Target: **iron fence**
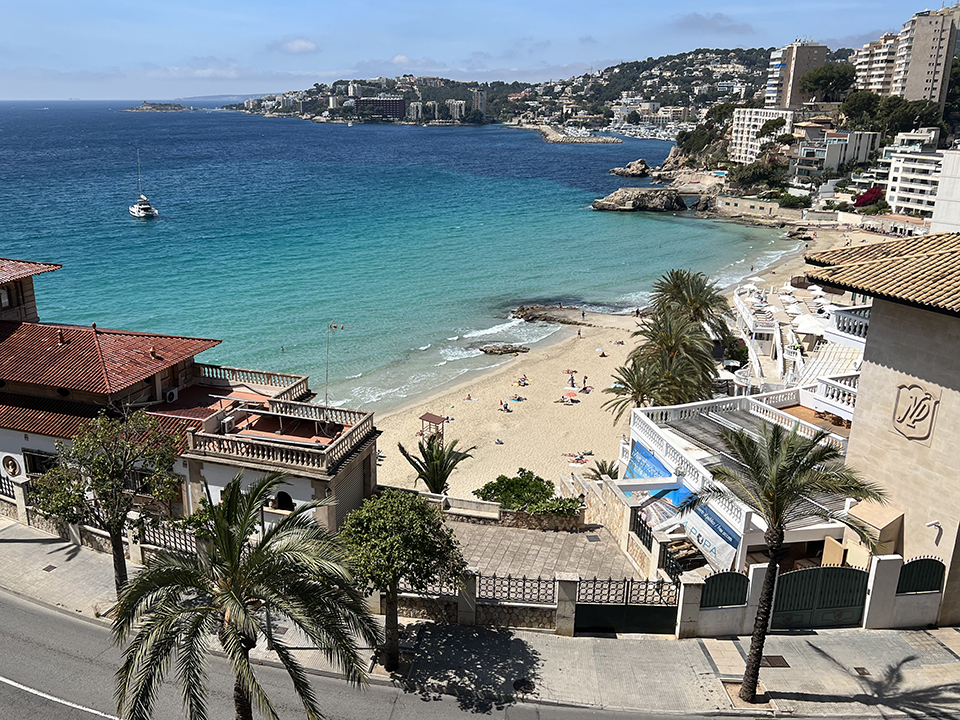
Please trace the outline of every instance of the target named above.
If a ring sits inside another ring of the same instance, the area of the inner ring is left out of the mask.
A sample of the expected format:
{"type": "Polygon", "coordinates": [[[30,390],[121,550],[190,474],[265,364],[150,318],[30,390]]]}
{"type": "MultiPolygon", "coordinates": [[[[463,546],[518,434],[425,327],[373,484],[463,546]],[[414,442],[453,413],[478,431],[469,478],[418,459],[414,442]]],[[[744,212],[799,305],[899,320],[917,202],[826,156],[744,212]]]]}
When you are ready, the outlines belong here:
{"type": "Polygon", "coordinates": [[[626,578],[619,580],[610,579],[604,580],[595,578],[591,580],[580,580],[576,602],[588,604],[631,605],[654,605],[673,606],[678,604],[679,589],[677,583],[663,580],[638,580],[626,578]]]}
{"type": "Polygon", "coordinates": [[[556,604],[555,581],[550,579],[504,576],[495,575],[477,577],[477,599],[509,602],[539,604],[556,604]]]}
{"type": "Polygon", "coordinates": [[[143,527],[143,542],[150,545],[185,554],[196,554],[197,550],[196,537],[191,533],[161,524],[155,526],[149,524],[143,527]]]}
{"type": "Polygon", "coordinates": [[[652,550],[653,540],[653,530],[640,514],[639,508],[633,508],[631,518],[630,530],[636,534],[644,546],[648,550],[652,550]]]}
{"type": "Polygon", "coordinates": [[[12,480],[6,477],[0,477],[0,495],[11,499],[15,498],[14,490],[15,484],[12,480]]]}
{"type": "Polygon", "coordinates": [[[659,566],[667,573],[674,582],[678,581],[680,576],[684,571],[678,560],[666,545],[661,545],[661,554],[659,566]]]}
{"type": "Polygon", "coordinates": [[[405,579],[401,579],[398,587],[399,593],[415,594],[425,596],[458,596],[458,589],[455,583],[432,583],[428,584],[422,589],[416,589],[405,579]]]}

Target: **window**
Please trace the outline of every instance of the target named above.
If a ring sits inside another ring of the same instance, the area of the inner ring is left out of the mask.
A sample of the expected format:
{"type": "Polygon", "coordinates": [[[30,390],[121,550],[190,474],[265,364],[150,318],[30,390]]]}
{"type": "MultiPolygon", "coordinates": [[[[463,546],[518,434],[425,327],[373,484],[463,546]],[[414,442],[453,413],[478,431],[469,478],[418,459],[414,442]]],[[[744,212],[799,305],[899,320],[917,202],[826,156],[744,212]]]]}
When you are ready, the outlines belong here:
{"type": "Polygon", "coordinates": [[[0,309],[5,309],[11,306],[8,288],[0,288],[0,309]]]}
{"type": "Polygon", "coordinates": [[[27,475],[41,475],[58,465],[58,457],[56,454],[42,451],[23,449],[23,458],[27,475]]]}
{"type": "Polygon", "coordinates": [[[285,511],[292,511],[296,509],[293,501],[289,494],[283,491],[277,492],[276,501],[276,505],[277,509],[285,511]]]}

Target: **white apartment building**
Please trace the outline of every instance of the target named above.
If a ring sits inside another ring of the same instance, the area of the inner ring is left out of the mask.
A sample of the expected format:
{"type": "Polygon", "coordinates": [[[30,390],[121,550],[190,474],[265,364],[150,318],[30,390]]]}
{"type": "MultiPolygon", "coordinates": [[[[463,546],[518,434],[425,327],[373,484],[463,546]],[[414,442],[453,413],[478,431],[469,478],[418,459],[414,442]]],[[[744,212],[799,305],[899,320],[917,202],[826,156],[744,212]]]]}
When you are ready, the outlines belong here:
{"type": "Polygon", "coordinates": [[[785,118],[786,126],[776,134],[792,133],[793,129],[794,113],[788,110],[765,108],[739,108],[734,111],[731,140],[729,150],[731,161],[748,165],[757,159],[761,145],[773,139],[772,137],[757,138],[757,133],[766,121],[778,118],[785,118]]]}
{"type": "Polygon", "coordinates": [[[485,90],[475,89],[471,91],[472,97],[472,109],[480,111],[484,115],[486,115],[486,94],[485,90]]]}
{"type": "Polygon", "coordinates": [[[942,107],[945,101],[953,55],[956,47],[958,22],[960,18],[960,5],[936,11],[926,10],[915,15],[905,23],[899,35],[896,60],[892,81],[892,94],[911,100],[930,100],[939,103],[942,107]]]}
{"type": "Polygon", "coordinates": [[[798,107],[811,99],[811,95],[800,91],[799,84],[800,78],[808,72],[825,64],[829,50],[826,46],[808,41],[797,40],[791,44],[773,51],[770,56],[764,99],[766,108],[777,108],[786,109],[798,107]]]}
{"type": "Polygon", "coordinates": [[[447,99],[446,104],[449,109],[452,120],[460,120],[464,115],[466,111],[466,101],[463,100],[447,99]]]}
{"type": "Polygon", "coordinates": [[[960,150],[946,150],[941,153],[943,157],[935,205],[930,231],[932,233],[948,232],[955,233],[960,232],[960,150]]]}
{"type": "Polygon", "coordinates": [[[894,153],[891,157],[890,173],[886,196],[886,200],[895,214],[909,214],[916,213],[925,218],[929,218],[933,216],[938,191],[943,153],[938,151],[914,153],[894,153]]]}
{"type": "Polygon", "coordinates": [[[883,187],[885,192],[891,183],[893,159],[895,155],[920,154],[930,154],[935,152],[939,143],[940,128],[922,128],[911,132],[899,133],[891,144],[883,148],[875,166],[865,172],[853,175],[851,182],[854,188],[862,192],[876,185],[883,187]]]}
{"type": "Polygon", "coordinates": [[[855,88],[859,91],[869,91],[882,96],[889,96],[892,91],[892,84],[899,40],[898,35],[893,33],[886,33],[878,40],[866,44],[855,52],[854,64],[856,69],[855,88]]]}
{"type": "Polygon", "coordinates": [[[797,177],[820,177],[826,169],[836,170],[842,165],[852,162],[866,163],[879,144],[879,133],[869,132],[826,131],[819,139],[801,141],[790,161],[790,175],[797,177]]]}
{"type": "Polygon", "coordinates": [[[407,115],[409,119],[416,121],[423,120],[423,102],[411,102],[408,107],[407,115]]]}

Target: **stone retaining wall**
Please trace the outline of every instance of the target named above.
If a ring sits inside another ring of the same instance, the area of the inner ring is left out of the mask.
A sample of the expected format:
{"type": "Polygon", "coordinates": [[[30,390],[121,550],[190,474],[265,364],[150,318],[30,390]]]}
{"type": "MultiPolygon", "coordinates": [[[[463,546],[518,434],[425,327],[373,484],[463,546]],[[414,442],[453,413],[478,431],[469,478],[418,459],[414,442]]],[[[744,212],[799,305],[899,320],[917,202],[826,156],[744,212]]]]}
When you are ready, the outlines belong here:
{"type": "Polygon", "coordinates": [[[0,516],[8,517],[17,520],[18,518],[16,503],[15,502],[4,497],[0,497],[0,516]]]}
{"type": "Polygon", "coordinates": [[[29,526],[59,537],[66,539],[66,534],[59,519],[49,517],[30,507],[27,508],[28,522],[29,526]]]}
{"type": "MultiPolygon", "coordinates": [[[[451,624],[457,624],[457,599],[450,597],[433,598],[407,594],[398,596],[398,614],[402,617],[416,618],[451,624]]],[[[381,615],[383,612],[383,600],[381,600],[381,615]]]]}
{"type": "Polygon", "coordinates": [[[522,628],[551,629],[556,629],[556,606],[532,605],[508,603],[477,603],[476,625],[522,628]]]}
{"type": "Polygon", "coordinates": [[[574,517],[564,517],[552,515],[541,515],[531,514],[521,511],[502,509],[501,513],[500,526],[547,531],[581,533],[584,529],[584,510],[574,517]]]}
{"type": "MultiPolygon", "coordinates": [[[[95,528],[87,526],[81,526],[80,533],[81,545],[85,546],[102,553],[112,554],[112,546],[109,535],[106,531],[99,530],[95,528]]],[[[124,554],[127,559],[129,559],[129,550],[126,540],[123,540],[124,554]]]]}
{"type": "Polygon", "coordinates": [[[655,577],[659,558],[654,558],[643,544],[635,533],[629,531],[627,541],[627,553],[634,561],[638,566],[646,578],[655,577]]]}

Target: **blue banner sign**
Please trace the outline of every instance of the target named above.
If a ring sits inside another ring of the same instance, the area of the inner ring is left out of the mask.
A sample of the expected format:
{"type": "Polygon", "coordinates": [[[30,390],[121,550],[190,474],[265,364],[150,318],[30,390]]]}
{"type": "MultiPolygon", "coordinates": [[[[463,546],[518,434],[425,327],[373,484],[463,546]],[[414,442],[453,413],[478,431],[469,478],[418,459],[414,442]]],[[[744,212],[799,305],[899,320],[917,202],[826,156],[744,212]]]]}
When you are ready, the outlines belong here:
{"type": "Polygon", "coordinates": [[[671,477],[672,473],[641,443],[634,439],[631,442],[631,456],[625,472],[625,479],[641,479],[667,477],[671,477]]]}
{"type": "Polygon", "coordinates": [[[709,507],[702,505],[694,510],[685,520],[687,535],[698,547],[707,559],[716,567],[723,570],[730,569],[735,561],[738,547],[741,541],[741,536],[735,531],[709,507]]]}

